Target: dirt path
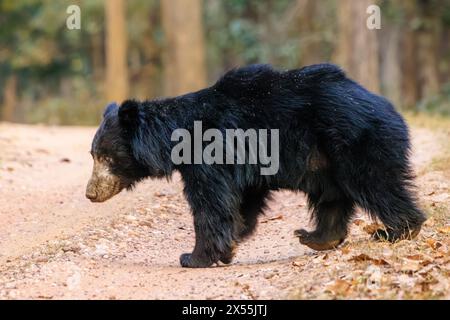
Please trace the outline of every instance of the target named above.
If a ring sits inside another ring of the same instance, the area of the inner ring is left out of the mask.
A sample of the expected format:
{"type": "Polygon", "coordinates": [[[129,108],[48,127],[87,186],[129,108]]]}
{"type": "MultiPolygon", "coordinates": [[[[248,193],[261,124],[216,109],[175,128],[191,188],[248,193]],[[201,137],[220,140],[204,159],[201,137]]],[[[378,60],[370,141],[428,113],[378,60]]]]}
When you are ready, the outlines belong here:
{"type": "MultiPolygon", "coordinates": [[[[179,255],[192,249],[194,236],[191,215],[181,192],[182,188],[178,175],[171,181],[145,181],[132,193],[123,193],[103,204],[92,204],[84,198],[84,188],[91,171],[91,160],[88,152],[94,128],[58,128],[0,124],[0,288],[0,298],[41,298],[45,299],[88,298],[115,299],[129,298],[146,299],[210,299],[233,298],[253,299],[358,297],[363,298],[379,297],[398,298],[409,294],[425,283],[430,297],[449,297],[448,266],[448,238],[445,227],[449,215],[446,211],[425,228],[418,243],[405,242],[395,245],[370,242],[362,227],[371,227],[365,216],[356,220],[349,238],[341,249],[326,253],[317,253],[300,245],[292,233],[299,226],[308,226],[308,215],[304,197],[299,194],[279,192],[261,222],[255,235],[248,241],[242,244],[232,265],[205,269],[181,269],[178,262],[179,255]],[[418,249],[423,257],[410,260],[421,264],[421,268],[411,272],[400,269],[405,268],[404,257],[412,256],[418,249]],[[428,239],[435,239],[434,247],[426,248],[428,239]],[[429,283],[422,279],[431,276],[434,280],[429,283]],[[428,266],[427,275],[419,274],[428,266]],[[438,227],[445,231],[440,233],[435,231],[438,227]],[[423,241],[425,248],[419,248],[423,241]]],[[[414,152],[414,165],[421,171],[438,155],[447,136],[425,129],[414,129],[414,147],[427,152],[414,152]]],[[[419,180],[422,198],[440,197],[440,201],[448,203],[449,181],[440,172],[419,180]]]]}

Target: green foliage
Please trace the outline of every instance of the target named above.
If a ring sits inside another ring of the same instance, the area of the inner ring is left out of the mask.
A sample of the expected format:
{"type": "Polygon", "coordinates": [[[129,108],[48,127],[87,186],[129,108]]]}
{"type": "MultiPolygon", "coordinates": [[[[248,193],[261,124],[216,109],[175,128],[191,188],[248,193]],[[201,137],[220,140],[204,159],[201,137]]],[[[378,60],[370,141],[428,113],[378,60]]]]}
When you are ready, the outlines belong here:
{"type": "Polygon", "coordinates": [[[450,83],[443,86],[440,94],[423,99],[417,106],[417,110],[421,112],[425,112],[433,114],[437,114],[450,117],[450,83]]]}
{"type": "Polygon", "coordinates": [[[95,84],[92,79],[88,79],[78,76],[71,77],[73,78],[62,80],[63,94],[57,95],[47,95],[37,100],[28,94],[24,98],[22,104],[25,116],[24,120],[28,123],[46,123],[54,125],[95,125],[99,123],[103,109],[107,102],[102,95],[97,94],[95,84]]]}
{"type": "MultiPolygon", "coordinates": [[[[9,74],[13,73],[19,76],[20,120],[33,123],[38,122],[57,124],[95,124],[99,119],[97,110],[105,105],[102,90],[104,71],[104,0],[61,0],[57,1],[21,0],[22,1],[6,0],[0,2],[0,86],[3,86],[9,74]],[[68,30],[66,26],[67,7],[74,4],[79,5],[81,9],[81,30],[68,30]],[[93,40],[97,36],[100,40],[100,54],[103,59],[99,65],[93,65],[93,40]],[[100,78],[94,79],[96,69],[100,78]]],[[[134,18],[126,20],[131,51],[137,58],[137,68],[146,62],[145,49],[142,39],[149,33],[151,38],[159,29],[153,29],[149,22],[150,14],[159,8],[157,0],[147,1],[140,0],[127,2],[128,15],[134,18]]],[[[0,89],[0,102],[3,93],[0,89]]]]}
{"type": "Polygon", "coordinates": [[[250,0],[231,0],[227,1],[211,0],[205,0],[205,25],[208,50],[208,64],[211,76],[214,78],[224,70],[240,65],[255,63],[269,63],[288,68],[298,64],[298,46],[299,40],[297,36],[288,34],[286,28],[285,21],[290,8],[296,3],[291,0],[270,0],[266,1],[250,0]]]}
{"type": "MultiPolygon", "coordinates": [[[[104,105],[103,85],[105,74],[105,38],[104,4],[106,0],[0,0],[0,88],[3,88],[9,76],[14,73],[18,78],[18,120],[29,122],[45,122],[57,124],[93,124],[97,122],[104,105]],[[81,30],[70,30],[66,29],[67,7],[74,4],[81,7],[81,30]]],[[[297,12],[299,0],[203,0],[204,16],[204,31],[206,42],[207,67],[210,83],[226,70],[241,65],[253,63],[271,63],[282,68],[293,68],[301,65],[309,43],[318,41],[323,52],[323,59],[331,59],[336,37],[336,0],[321,0],[318,15],[314,21],[315,32],[302,31],[301,12],[297,12]]],[[[126,4],[129,70],[131,86],[130,96],[142,98],[152,98],[160,95],[162,84],[162,55],[164,36],[161,24],[160,9],[160,0],[128,0],[126,4]]],[[[408,23],[414,28],[420,28],[423,24],[423,14],[418,14],[414,21],[406,21],[399,1],[381,0],[383,18],[391,24],[408,23]]],[[[423,100],[417,109],[449,114],[450,89],[446,86],[441,95],[423,100]]],[[[433,9],[430,13],[442,20],[443,31],[447,32],[450,25],[450,0],[429,0],[433,9]]],[[[440,66],[448,82],[449,52],[447,45],[446,54],[440,66]]],[[[0,89],[0,103],[3,98],[4,91],[0,89]]],[[[418,4],[421,0],[410,0],[418,4]]]]}

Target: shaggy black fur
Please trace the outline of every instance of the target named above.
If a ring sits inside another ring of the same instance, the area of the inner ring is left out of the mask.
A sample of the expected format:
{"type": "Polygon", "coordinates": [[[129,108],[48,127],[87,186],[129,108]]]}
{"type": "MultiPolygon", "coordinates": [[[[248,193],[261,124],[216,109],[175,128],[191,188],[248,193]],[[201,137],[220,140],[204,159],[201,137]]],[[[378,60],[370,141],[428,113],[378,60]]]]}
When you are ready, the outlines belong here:
{"type": "Polygon", "coordinates": [[[317,250],[330,249],[343,242],[356,205],[384,222],[387,232],[377,234],[392,241],[413,237],[418,233],[425,217],[418,207],[414,196],[411,170],[408,159],[410,148],[408,129],[402,118],[385,98],[371,93],[347,77],[338,67],[327,63],[284,72],[275,70],[268,65],[254,65],[229,71],[213,86],[197,92],[169,99],[141,102],[125,101],[120,108],[114,106],[107,109],[93,144],[93,152],[113,159],[111,171],[123,179],[125,187],[130,187],[136,182],[147,177],[170,177],[174,170],[180,171],[185,185],[184,192],[193,212],[196,238],[196,243],[192,254],[183,254],[180,259],[182,267],[207,267],[219,261],[230,263],[234,246],[253,231],[271,190],[287,189],[306,192],[317,228],[310,233],[302,229],[295,232],[301,242],[317,250]],[[280,169],[274,176],[260,176],[260,165],[174,165],[171,160],[171,149],[177,142],[170,141],[173,129],[184,128],[193,133],[194,120],[203,121],[203,131],[209,128],[228,129],[280,129],[280,169]]]}

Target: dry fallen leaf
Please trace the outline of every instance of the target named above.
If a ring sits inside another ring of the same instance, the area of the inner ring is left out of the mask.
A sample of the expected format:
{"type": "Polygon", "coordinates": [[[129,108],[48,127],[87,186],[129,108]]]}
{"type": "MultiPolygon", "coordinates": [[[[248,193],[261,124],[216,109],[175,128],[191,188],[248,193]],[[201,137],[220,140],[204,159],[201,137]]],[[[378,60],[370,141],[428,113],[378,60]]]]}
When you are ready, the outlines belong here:
{"type": "Polygon", "coordinates": [[[413,273],[419,271],[421,268],[421,266],[419,262],[417,261],[405,259],[401,267],[400,271],[407,273],[413,273]]]}
{"type": "Polygon", "coordinates": [[[350,248],[348,246],[344,246],[346,247],[343,247],[340,249],[343,254],[347,254],[350,253],[350,248]]]}
{"type": "Polygon", "coordinates": [[[417,261],[422,267],[430,265],[433,262],[428,258],[430,257],[426,257],[420,254],[416,254],[414,255],[410,255],[406,256],[406,259],[413,260],[413,261],[417,261]]]}
{"type": "Polygon", "coordinates": [[[433,263],[431,260],[424,260],[420,262],[420,265],[423,267],[427,266],[433,263]]]}
{"type": "Polygon", "coordinates": [[[367,261],[372,262],[376,265],[385,265],[385,266],[389,265],[389,263],[383,259],[376,259],[369,256],[365,254],[359,254],[361,255],[354,256],[347,261],[360,262],[365,262],[367,261]]]}
{"type": "Polygon", "coordinates": [[[295,267],[300,267],[304,266],[306,262],[302,261],[296,261],[292,262],[292,265],[295,267]]]}
{"type": "Polygon", "coordinates": [[[431,277],[430,279],[424,280],[417,283],[416,285],[419,286],[421,291],[424,292],[429,291],[431,290],[431,286],[437,284],[438,282],[435,278],[431,277]]]}
{"type": "Polygon", "coordinates": [[[261,223],[266,223],[270,221],[276,220],[280,220],[283,219],[283,215],[276,215],[278,216],[271,217],[265,220],[261,221],[261,223]]]}
{"type": "Polygon", "coordinates": [[[334,294],[337,295],[345,295],[349,293],[351,288],[351,283],[350,283],[347,281],[340,279],[338,279],[331,285],[327,288],[330,291],[334,294]]]}
{"type": "Polygon", "coordinates": [[[412,255],[406,256],[407,259],[412,260],[423,260],[424,258],[423,256],[419,254],[414,254],[416,255],[412,255]]]}
{"type": "Polygon", "coordinates": [[[433,239],[427,239],[426,242],[428,246],[434,250],[436,250],[441,247],[442,247],[442,243],[439,242],[433,239]]]}
{"type": "Polygon", "coordinates": [[[370,234],[374,234],[376,232],[381,229],[384,229],[384,226],[381,224],[375,223],[371,223],[373,224],[369,224],[363,227],[363,229],[366,233],[370,234]]]}
{"type": "Polygon", "coordinates": [[[440,228],[438,228],[437,231],[444,234],[449,234],[450,232],[450,225],[440,228]]]}

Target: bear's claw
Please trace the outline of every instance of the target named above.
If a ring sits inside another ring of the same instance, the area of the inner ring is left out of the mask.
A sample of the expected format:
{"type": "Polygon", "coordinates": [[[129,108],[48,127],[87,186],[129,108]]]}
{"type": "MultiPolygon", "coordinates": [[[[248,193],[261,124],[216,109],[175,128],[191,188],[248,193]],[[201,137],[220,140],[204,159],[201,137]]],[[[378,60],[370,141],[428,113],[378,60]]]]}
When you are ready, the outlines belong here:
{"type": "Polygon", "coordinates": [[[388,241],[393,243],[398,241],[405,240],[411,240],[417,237],[420,232],[421,228],[422,227],[418,227],[414,229],[409,229],[401,231],[396,231],[388,229],[387,230],[383,229],[379,229],[375,231],[372,235],[372,238],[377,241],[388,241]]]}
{"type": "Polygon", "coordinates": [[[180,263],[182,267],[193,268],[204,268],[209,267],[213,264],[210,260],[206,261],[199,259],[194,258],[192,254],[188,253],[185,253],[180,256],[180,263]]]}
{"type": "Polygon", "coordinates": [[[338,245],[342,243],[344,239],[333,240],[325,241],[325,242],[318,239],[314,236],[314,234],[302,229],[294,231],[294,235],[298,237],[300,241],[300,243],[309,247],[317,251],[322,251],[335,249],[338,245]]]}

